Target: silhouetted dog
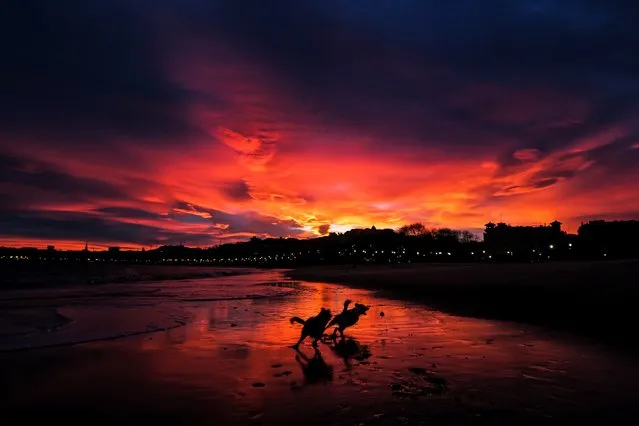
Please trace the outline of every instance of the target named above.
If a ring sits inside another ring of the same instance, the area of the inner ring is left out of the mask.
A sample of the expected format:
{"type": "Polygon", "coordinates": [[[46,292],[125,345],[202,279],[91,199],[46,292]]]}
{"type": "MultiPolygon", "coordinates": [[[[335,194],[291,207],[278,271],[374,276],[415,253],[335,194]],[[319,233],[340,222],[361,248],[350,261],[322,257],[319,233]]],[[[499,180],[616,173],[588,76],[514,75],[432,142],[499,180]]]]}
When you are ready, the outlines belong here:
{"type": "Polygon", "coordinates": [[[366,313],[371,307],[362,304],[356,303],[353,309],[347,309],[351,302],[349,299],[344,302],[344,307],[343,311],[334,317],[327,326],[326,329],[327,329],[334,325],[337,325],[333,332],[332,337],[335,338],[338,331],[340,332],[342,339],[344,336],[344,329],[345,329],[354,325],[358,322],[360,315],[366,315],[366,313]]]}
{"type": "Polygon", "coordinates": [[[317,347],[317,341],[322,338],[326,325],[332,317],[331,311],[322,307],[320,313],[316,316],[309,318],[305,321],[298,317],[292,317],[290,320],[291,324],[297,322],[303,325],[303,326],[300,338],[296,344],[292,346],[292,347],[297,349],[304,339],[309,336],[313,338],[313,346],[317,347]]]}

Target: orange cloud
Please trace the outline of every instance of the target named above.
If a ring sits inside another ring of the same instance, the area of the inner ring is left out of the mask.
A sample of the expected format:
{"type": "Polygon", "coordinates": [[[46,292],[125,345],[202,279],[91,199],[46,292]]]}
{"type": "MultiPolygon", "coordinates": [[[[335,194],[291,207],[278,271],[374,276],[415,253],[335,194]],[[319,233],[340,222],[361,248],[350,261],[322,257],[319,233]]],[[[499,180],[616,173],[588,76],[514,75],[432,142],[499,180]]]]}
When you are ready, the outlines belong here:
{"type": "MultiPolygon", "coordinates": [[[[67,107],[79,115],[87,102],[96,110],[65,127],[66,121],[27,122],[26,128],[2,137],[0,193],[7,210],[0,210],[0,244],[43,244],[49,241],[82,248],[87,238],[100,245],[141,246],[182,241],[201,246],[259,235],[308,237],[371,225],[394,228],[419,220],[433,226],[480,229],[490,219],[520,224],[544,223],[559,219],[573,232],[584,217],[637,217],[639,205],[634,184],[638,179],[637,152],[636,111],[623,109],[605,97],[536,79],[527,85],[503,81],[501,72],[490,78],[448,65],[444,59],[424,61],[422,51],[408,44],[399,49],[391,43],[370,44],[372,33],[334,24],[336,33],[306,36],[318,51],[304,58],[279,52],[287,37],[268,56],[232,38],[207,33],[209,26],[194,29],[158,11],[158,16],[169,21],[171,32],[159,31],[156,39],[161,52],[153,62],[153,96],[143,99],[104,95],[96,106],[83,98],[67,107]]],[[[149,76],[146,62],[141,75],[149,76]]]]}

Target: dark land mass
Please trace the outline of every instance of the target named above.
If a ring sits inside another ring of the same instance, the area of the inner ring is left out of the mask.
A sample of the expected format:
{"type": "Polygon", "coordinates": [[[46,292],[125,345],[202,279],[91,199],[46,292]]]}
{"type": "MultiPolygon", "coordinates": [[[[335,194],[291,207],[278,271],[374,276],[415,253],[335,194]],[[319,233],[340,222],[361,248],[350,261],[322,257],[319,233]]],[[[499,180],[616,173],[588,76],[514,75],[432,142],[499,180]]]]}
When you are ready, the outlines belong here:
{"type": "Polygon", "coordinates": [[[426,264],[382,266],[373,265],[350,267],[343,266],[299,268],[287,273],[293,279],[339,283],[377,290],[387,295],[422,303],[437,310],[464,316],[520,322],[543,327],[554,331],[567,332],[625,351],[637,352],[634,336],[636,332],[637,288],[639,284],[639,260],[628,261],[562,262],[539,264],[426,264]]]}

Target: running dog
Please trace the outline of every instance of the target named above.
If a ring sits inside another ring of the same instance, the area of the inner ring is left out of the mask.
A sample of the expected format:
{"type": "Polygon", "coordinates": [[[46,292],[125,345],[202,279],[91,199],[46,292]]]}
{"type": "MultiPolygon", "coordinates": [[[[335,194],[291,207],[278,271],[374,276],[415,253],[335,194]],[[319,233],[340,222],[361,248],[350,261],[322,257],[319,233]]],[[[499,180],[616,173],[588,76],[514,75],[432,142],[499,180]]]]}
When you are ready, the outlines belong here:
{"type": "Polygon", "coordinates": [[[309,336],[313,338],[313,347],[317,347],[317,341],[321,339],[329,321],[332,317],[331,311],[322,307],[320,312],[317,316],[311,317],[306,320],[304,320],[298,317],[293,317],[290,319],[291,325],[295,322],[299,323],[303,325],[300,338],[296,344],[291,347],[297,349],[302,342],[309,336]]]}
{"type": "Polygon", "coordinates": [[[327,329],[334,325],[336,325],[332,335],[333,339],[335,338],[338,331],[344,339],[344,330],[349,327],[355,325],[358,321],[361,315],[366,315],[366,313],[371,307],[358,303],[355,303],[355,307],[351,309],[348,308],[352,301],[347,299],[344,303],[343,311],[335,316],[326,327],[327,329]]]}

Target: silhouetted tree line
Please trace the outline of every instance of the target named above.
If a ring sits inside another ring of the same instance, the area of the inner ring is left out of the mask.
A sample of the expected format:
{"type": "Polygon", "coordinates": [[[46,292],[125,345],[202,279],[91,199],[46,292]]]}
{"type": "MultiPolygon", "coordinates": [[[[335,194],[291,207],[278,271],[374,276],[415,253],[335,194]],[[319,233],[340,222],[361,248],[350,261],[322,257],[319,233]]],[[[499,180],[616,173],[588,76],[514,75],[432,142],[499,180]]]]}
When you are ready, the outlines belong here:
{"type": "Polygon", "coordinates": [[[545,262],[552,260],[587,259],[602,259],[639,257],[639,221],[624,221],[612,222],[596,221],[581,225],[577,235],[569,234],[561,230],[561,223],[557,222],[542,226],[511,226],[504,223],[486,223],[483,241],[468,231],[445,228],[428,228],[420,223],[406,225],[396,231],[391,229],[355,229],[342,233],[331,233],[326,236],[310,239],[280,238],[252,238],[248,241],[221,245],[207,248],[194,248],[181,245],[165,246],[145,251],[129,251],[112,248],[106,251],[58,251],[51,247],[45,251],[32,248],[0,248],[0,260],[7,261],[23,260],[42,261],[143,263],[170,264],[203,264],[225,266],[286,267],[326,264],[387,264],[429,262],[545,262]]]}

